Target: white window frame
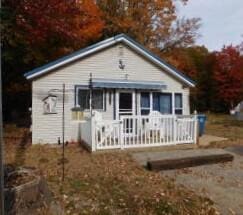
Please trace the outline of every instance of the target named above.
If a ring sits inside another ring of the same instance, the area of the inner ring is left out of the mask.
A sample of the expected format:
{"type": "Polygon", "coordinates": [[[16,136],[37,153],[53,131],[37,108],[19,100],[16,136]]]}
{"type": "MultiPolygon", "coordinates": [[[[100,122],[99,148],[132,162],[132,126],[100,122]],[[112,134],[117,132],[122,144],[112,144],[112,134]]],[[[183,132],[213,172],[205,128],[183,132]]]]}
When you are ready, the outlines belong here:
{"type": "MultiPolygon", "coordinates": [[[[83,86],[76,86],[75,91],[75,106],[78,107],[79,107],[78,98],[79,100],[78,95],[78,91],[81,90],[89,90],[87,91],[91,90],[87,87],[83,86]]],[[[102,107],[103,105],[102,109],[97,109],[93,108],[94,110],[101,111],[105,111],[105,101],[106,103],[105,98],[106,98],[105,94],[105,90],[103,89],[92,89],[92,91],[96,91],[97,90],[102,91],[102,101],[103,99],[102,107]]],[[[83,110],[86,111],[84,112],[90,111],[90,107],[83,110]]]]}
{"type": "MultiPolygon", "coordinates": [[[[142,109],[144,110],[147,109],[145,110],[150,110],[150,114],[153,110],[153,94],[156,93],[169,94],[171,97],[171,113],[168,115],[174,115],[175,113],[174,105],[175,101],[174,103],[174,98],[175,94],[172,92],[165,92],[151,91],[147,92],[149,93],[150,105],[150,107],[146,109],[146,108],[142,108],[141,106],[141,93],[146,93],[146,91],[140,91],[139,94],[139,113],[141,114],[142,109]]],[[[183,93],[179,93],[177,94],[181,94],[183,93]]],[[[183,109],[182,110],[183,112],[183,109]]]]}

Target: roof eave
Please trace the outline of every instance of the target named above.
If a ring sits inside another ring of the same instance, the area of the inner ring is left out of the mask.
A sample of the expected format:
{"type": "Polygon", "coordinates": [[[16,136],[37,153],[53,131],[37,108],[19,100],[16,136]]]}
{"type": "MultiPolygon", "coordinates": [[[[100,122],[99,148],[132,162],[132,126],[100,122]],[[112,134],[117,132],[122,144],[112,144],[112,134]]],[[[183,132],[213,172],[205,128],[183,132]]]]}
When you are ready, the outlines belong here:
{"type": "Polygon", "coordinates": [[[35,78],[47,72],[57,68],[66,64],[74,61],[78,59],[86,56],[100,50],[110,46],[110,45],[115,44],[115,42],[114,38],[109,38],[109,39],[102,41],[97,44],[91,49],[87,51],[83,52],[82,52],[71,58],[67,58],[67,59],[62,61],[59,63],[53,64],[53,65],[48,67],[44,69],[40,69],[42,67],[39,67],[40,71],[35,72],[35,70],[38,70],[38,68],[24,74],[25,78],[28,80],[34,79],[35,78]]]}

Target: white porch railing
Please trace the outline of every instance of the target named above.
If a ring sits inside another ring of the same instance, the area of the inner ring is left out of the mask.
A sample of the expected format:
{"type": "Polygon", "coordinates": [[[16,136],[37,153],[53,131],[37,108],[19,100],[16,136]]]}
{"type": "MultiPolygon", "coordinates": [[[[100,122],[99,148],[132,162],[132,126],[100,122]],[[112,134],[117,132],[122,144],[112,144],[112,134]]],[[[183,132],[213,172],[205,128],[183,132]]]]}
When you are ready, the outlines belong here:
{"type": "Polygon", "coordinates": [[[195,115],[191,116],[159,115],[161,116],[122,116],[120,121],[103,121],[98,123],[94,123],[94,139],[95,149],[99,150],[102,149],[114,149],[119,148],[123,149],[126,148],[147,147],[169,145],[177,144],[190,143],[196,143],[197,133],[197,118],[195,115]]]}

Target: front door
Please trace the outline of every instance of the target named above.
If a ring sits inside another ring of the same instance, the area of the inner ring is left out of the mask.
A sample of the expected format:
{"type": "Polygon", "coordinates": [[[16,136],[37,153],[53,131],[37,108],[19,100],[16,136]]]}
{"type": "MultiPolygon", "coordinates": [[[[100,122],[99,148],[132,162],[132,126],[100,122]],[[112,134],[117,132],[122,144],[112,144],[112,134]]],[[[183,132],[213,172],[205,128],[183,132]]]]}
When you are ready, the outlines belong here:
{"type": "Polygon", "coordinates": [[[135,115],[135,94],[132,90],[131,92],[127,91],[121,91],[120,93],[119,91],[118,106],[118,114],[119,118],[123,115],[135,115]]]}
{"type": "Polygon", "coordinates": [[[115,94],[115,114],[115,119],[118,120],[119,120],[121,116],[130,115],[135,115],[136,113],[135,96],[135,91],[129,91],[121,90],[117,90],[115,94]]]}
{"type": "MultiPolygon", "coordinates": [[[[121,116],[131,116],[135,115],[136,111],[135,110],[136,106],[135,103],[135,91],[121,91],[117,92],[117,114],[116,118],[121,120],[121,116]]],[[[123,122],[124,124],[124,131],[126,135],[130,134],[132,133],[134,129],[133,130],[134,123],[132,117],[131,119],[127,119],[123,122]]]]}

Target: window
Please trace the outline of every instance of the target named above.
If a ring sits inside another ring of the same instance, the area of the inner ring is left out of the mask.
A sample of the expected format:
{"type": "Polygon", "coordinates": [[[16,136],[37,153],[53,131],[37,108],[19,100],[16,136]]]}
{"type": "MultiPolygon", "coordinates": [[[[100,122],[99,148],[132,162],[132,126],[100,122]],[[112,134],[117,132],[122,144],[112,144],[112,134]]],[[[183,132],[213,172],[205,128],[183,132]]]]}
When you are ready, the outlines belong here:
{"type": "Polygon", "coordinates": [[[182,95],[181,93],[175,93],[175,114],[182,115],[183,111],[182,95]]]}
{"type": "Polygon", "coordinates": [[[141,115],[148,115],[150,111],[150,93],[148,92],[143,92],[145,93],[141,93],[141,105],[140,103],[141,107],[141,115]]]}
{"type": "Polygon", "coordinates": [[[155,110],[161,112],[163,114],[171,114],[172,112],[172,95],[169,93],[153,93],[153,110],[155,110]]]}
{"type": "MultiPolygon", "coordinates": [[[[81,107],[79,108],[85,109],[89,109],[90,107],[89,103],[90,97],[90,90],[88,89],[78,89],[77,94],[77,104],[81,107]]],[[[103,90],[92,90],[92,95],[93,109],[97,109],[102,110],[104,109],[104,97],[103,90]]]]}

